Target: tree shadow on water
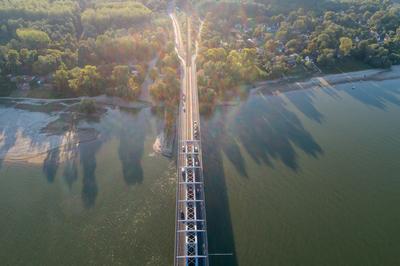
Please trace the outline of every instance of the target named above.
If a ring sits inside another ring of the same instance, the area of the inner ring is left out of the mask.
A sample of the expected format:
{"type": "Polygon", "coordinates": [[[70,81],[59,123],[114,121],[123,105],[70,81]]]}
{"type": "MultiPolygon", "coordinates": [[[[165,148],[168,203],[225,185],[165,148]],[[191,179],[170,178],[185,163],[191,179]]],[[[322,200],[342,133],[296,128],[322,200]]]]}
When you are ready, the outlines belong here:
{"type": "Polygon", "coordinates": [[[263,163],[273,167],[273,160],[281,160],[286,166],[295,171],[299,169],[295,147],[299,148],[307,154],[316,158],[323,153],[322,149],[304,127],[296,115],[287,109],[283,100],[278,97],[253,96],[239,107],[227,107],[218,108],[212,116],[202,120],[203,155],[207,212],[207,222],[210,259],[210,265],[238,265],[235,240],[231,218],[227,185],[228,178],[224,171],[224,155],[241,176],[247,176],[246,166],[241,150],[244,149],[257,164],[263,163]],[[221,256],[212,256],[213,253],[224,253],[233,255],[221,256]]]}
{"type": "Polygon", "coordinates": [[[392,81],[378,82],[372,81],[358,84],[358,86],[354,86],[350,84],[342,84],[335,87],[340,91],[344,91],[353,98],[362,103],[368,106],[371,106],[382,110],[386,110],[387,106],[387,102],[395,105],[400,106],[400,90],[397,86],[396,81],[392,81]]]}
{"type": "Polygon", "coordinates": [[[78,179],[78,163],[76,157],[70,159],[65,162],[65,166],[63,174],[64,179],[70,189],[72,188],[73,183],[77,181],[78,179]]]}
{"type": "Polygon", "coordinates": [[[78,181],[78,159],[79,149],[76,144],[80,142],[78,136],[80,135],[76,133],[76,129],[74,126],[71,131],[67,133],[66,140],[66,145],[65,147],[63,156],[65,157],[65,164],[63,173],[63,177],[69,188],[71,189],[74,182],[78,181]]]}
{"type": "Polygon", "coordinates": [[[236,117],[233,127],[242,145],[256,163],[264,163],[273,167],[272,159],[282,161],[286,166],[295,171],[299,171],[298,156],[295,149],[295,146],[307,154],[315,158],[324,153],[323,150],[314,139],[310,133],[306,131],[301,122],[295,114],[287,109],[283,100],[279,97],[272,97],[254,96],[237,110],[236,117]]]}
{"type": "MultiPolygon", "coordinates": [[[[202,122],[203,154],[205,185],[205,191],[207,219],[208,242],[210,257],[210,265],[230,265],[234,266],[238,265],[236,254],[234,238],[228,196],[227,191],[226,178],[223,167],[222,153],[224,152],[223,144],[220,142],[223,131],[218,129],[221,122],[219,119],[202,122]],[[212,256],[213,253],[232,253],[232,256],[212,256]]],[[[225,146],[232,142],[226,141],[225,146]]],[[[226,148],[225,151],[230,150],[226,148]]],[[[234,159],[232,156],[230,160],[234,159]]]]}
{"type": "Polygon", "coordinates": [[[124,118],[128,119],[126,120],[122,117],[123,125],[120,130],[120,144],[118,150],[120,160],[122,165],[123,175],[124,180],[127,185],[132,185],[143,182],[143,174],[142,159],[144,152],[144,145],[149,125],[148,126],[149,110],[142,110],[140,113],[136,114],[132,118],[132,114],[124,118]]]}
{"type": "Polygon", "coordinates": [[[221,147],[224,153],[239,173],[240,175],[244,177],[248,177],[248,176],[243,156],[242,155],[239,146],[237,142],[233,137],[233,136],[228,133],[224,135],[224,136],[221,140],[221,147]]]}
{"type": "Polygon", "coordinates": [[[84,207],[86,208],[90,208],[94,207],[96,199],[98,192],[98,188],[96,180],[95,172],[97,164],[96,159],[96,153],[100,148],[102,144],[100,140],[96,140],[91,142],[80,144],[80,160],[83,170],[83,178],[82,182],[83,182],[82,194],[81,194],[84,207]]]}
{"type": "Polygon", "coordinates": [[[295,91],[286,93],[285,95],[289,100],[290,102],[296,106],[296,108],[309,118],[314,121],[321,124],[324,120],[324,116],[315,108],[313,101],[314,94],[312,90],[303,90],[301,91],[295,91]]]}
{"type": "MultiPolygon", "coordinates": [[[[245,163],[238,141],[235,137],[235,133],[230,130],[227,126],[227,113],[224,108],[220,108],[215,111],[212,117],[209,117],[206,122],[210,131],[207,137],[219,139],[215,143],[220,151],[225,155],[235,168],[242,177],[248,177],[247,171],[245,163]]],[[[209,141],[207,139],[205,141],[209,141]]]]}
{"type": "Polygon", "coordinates": [[[46,176],[47,180],[49,183],[53,183],[55,179],[59,167],[60,153],[60,148],[58,144],[57,147],[48,151],[47,155],[43,163],[43,171],[46,176]]]}

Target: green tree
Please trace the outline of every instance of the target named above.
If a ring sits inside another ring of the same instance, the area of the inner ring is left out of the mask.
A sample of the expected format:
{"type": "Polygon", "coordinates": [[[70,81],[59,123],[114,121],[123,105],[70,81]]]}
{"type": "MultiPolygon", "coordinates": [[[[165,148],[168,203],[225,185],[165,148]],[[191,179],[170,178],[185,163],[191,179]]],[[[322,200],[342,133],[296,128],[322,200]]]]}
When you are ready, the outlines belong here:
{"type": "Polygon", "coordinates": [[[7,52],[6,59],[6,68],[8,72],[12,74],[16,74],[19,72],[21,64],[20,59],[19,52],[13,49],[11,49],[7,52]]]}
{"type": "Polygon", "coordinates": [[[319,55],[317,59],[317,63],[322,66],[330,66],[334,64],[335,62],[335,50],[333,49],[323,49],[321,54],[319,55]]]}
{"type": "Polygon", "coordinates": [[[327,48],[331,48],[331,49],[335,48],[336,44],[336,43],[334,40],[329,34],[325,33],[320,33],[322,34],[318,35],[317,40],[318,46],[320,50],[327,49],[327,48]]]}
{"type": "Polygon", "coordinates": [[[167,87],[167,86],[163,79],[157,79],[150,87],[150,94],[154,101],[161,103],[165,102],[167,97],[166,95],[167,87]]]}
{"type": "Polygon", "coordinates": [[[76,67],[78,62],[77,53],[73,52],[71,49],[67,49],[63,52],[62,57],[62,61],[68,69],[72,69],[72,68],[76,67]]]}
{"type": "Polygon", "coordinates": [[[347,56],[350,52],[352,48],[353,44],[352,40],[350,38],[346,37],[341,37],[340,40],[340,44],[339,48],[343,55],[347,56]]]}
{"type": "Polygon", "coordinates": [[[80,67],[84,67],[85,65],[90,63],[91,59],[91,49],[88,43],[84,42],[82,42],[79,44],[78,51],[78,66],[80,67]]]}
{"type": "Polygon", "coordinates": [[[163,69],[162,76],[157,79],[150,88],[150,93],[154,101],[159,102],[157,103],[162,103],[168,106],[175,106],[178,102],[179,98],[180,86],[180,82],[174,69],[169,67],[163,69]]]}
{"type": "Polygon", "coordinates": [[[116,87],[117,86],[126,87],[129,79],[130,77],[130,71],[129,66],[125,65],[118,65],[113,68],[113,69],[111,78],[116,87]]]}
{"type": "Polygon", "coordinates": [[[6,25],[1,25],[0,28],[0,40],[5,40],[9,37],[8,30],[6,25]]]}
{"type": "Polygon", "coordinates": [[[135,99],[139,96],[141,92],[141,88],[136,79],[134,76],[131,76],[128,81],[128,88],[130,91],[130,99],[135,99]]]}
{"type": "Polygon", "coordinates": [[[75,68],[71,71],[72,77],[68,83],[70,88],[75,92],[80,95],[84,95],[93,96],[100,94],[102,91],[102,80],[100,75],[97,70],[96,66],[87,65],[83,68],[75,68]]]}
{"type": "Polygon", "coordinates": [[[56,69],[57,69],[61,62],[62,53],[60,51],[56,50],[51,50],[45,55],[38,56],[38,60],[33,64],[33,72],[38,75],[46,75],[52,72],[56,69]]]}
{"type": "Polygon", "coordinates": [[[17,36],[25,47],[32,49],[39,49],[46,48],[50,42],[51,41],[49,37],[45,32],[38,30],[27,28],[21,28],[16,30],[16,34],[17,36]]]}
{"type": "Polygon", "coordinates": [[[69,81],[70,77],[71,79],[71,75],[67,69],[62,65],[55,73],[53,76],[53,79],[54,85],[59,94],[64,95],[69,93],[70,92],[69,81]]]}
{"type": "Polygon", "coordinates": [[[35,50],[29,50],[25,48],[24,48],[20,50],[20,59],[22,66],[24,72],[29,73],[33,70],[32,69],[34,63],[37,59],[37,51],[35,50]]]}

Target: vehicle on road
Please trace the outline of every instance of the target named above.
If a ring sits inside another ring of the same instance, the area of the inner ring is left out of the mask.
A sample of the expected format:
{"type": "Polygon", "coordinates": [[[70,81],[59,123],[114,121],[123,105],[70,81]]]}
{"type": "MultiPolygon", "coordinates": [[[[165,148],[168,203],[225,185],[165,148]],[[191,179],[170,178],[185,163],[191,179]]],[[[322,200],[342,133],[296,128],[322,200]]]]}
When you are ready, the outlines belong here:
{"type": "Polygon", "coordinates": [[[192,186],[188,186],[188,193],[192,194],[193,192],[194,191],[192,186]]]}
{"type": "Polygon", "coordinates": [[[183,179],[185,179],[186,173],[185,172],[185,168],[181,168],[181,171],[183,179]]]}
{"type": "Polygon", "coordinates": [[[187,158],[187,163],[189,166],[193,166],[193,159],[191,155],[188,155],[187,158]]]}

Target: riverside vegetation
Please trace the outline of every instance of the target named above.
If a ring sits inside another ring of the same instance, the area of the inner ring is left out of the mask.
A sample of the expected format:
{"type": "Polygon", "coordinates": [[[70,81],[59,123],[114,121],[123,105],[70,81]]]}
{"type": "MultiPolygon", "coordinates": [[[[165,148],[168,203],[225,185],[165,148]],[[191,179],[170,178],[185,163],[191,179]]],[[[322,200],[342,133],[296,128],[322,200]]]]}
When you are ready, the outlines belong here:
{"type": "Polygon", "coordinates": [[[10,0],[0,2],[0,96],[10,95],[16,84],[23,89],[28,87],[28,96],[36,96],[34,88],[40,86],[40,91],[47,91],[39,97],[55,98],[60,97],[93,96],[103,94],[122,97],[129,100],[136,100],[140,94],[142,84],[148,73],[155,82],[150,91],[154,101],[160,104],[171,104],[177,101],[179,71],[173,43],[173,33],[169,26],[169,19],[165,11],[168,2],[151,0],[135,1],[71,0],[60,1],[36,0],[10,0]],[[149,64],[154,59],[159,59],[155,67],[150,69],[149,64]],[[165,87],[169,88],[168,92],[163,91],[165,87]]]}
{"type": "Polygon", "coordinates": [[[331,0],[319,1],[311,0],[283,1],[269,0],[254,0],[240,3],[236,1],[199,1],[193,2],[204,22],[204,26],[201,34],[200,51],[198,59],[198,75],[200,98],[206,109],[212,108],[218,99],[228,99],[241,94],[242,84],[250,84],[260,80],[277,79],[296,76],[302,77],[315,73],[338,73],[370,68],[387,68],[400,63],[400,8],[397,3],[387,0],[339,1],[331,0]]]}
{"type": "MultiPolygon", "coordinates": [[[[179,101],[179,62],[174,50],[173,34],[167,14],[167,1],[144,0],[138,1],[71,0],[59,1],[33,0],[0,1],[0,69],[1,95],[8,95],[16,84],[30,83],[31,87],[49,85],[47,97],[63,97],[106,94],[132,100],[138,100],[145,77],[149,76],[153,82],[150,87],[150,95],[154,103],[174,109],[179,101]],[[158,59],[154,68],[148,65],[153,59],[158,59]]],[[[367,68],[389,68],[392,64],[400,64],[400,20],[398,4],[389,0],[338,1],[334,0],[317,1],[313,0],[258,0],[242,2],[205,0],[195,1],[179,0],[176,5],[199,18],[204,22],[200,35],[198,63],[198,76],[200,99],[203,110],[211,110],[219,100],[229,99],[242,93],[243,84],[251,84],[257,81],[292,76],[301,76],[324,72],[343,72],[367,68]]],[[[200,24],[193,18],[193,25],[200,24]]]]}

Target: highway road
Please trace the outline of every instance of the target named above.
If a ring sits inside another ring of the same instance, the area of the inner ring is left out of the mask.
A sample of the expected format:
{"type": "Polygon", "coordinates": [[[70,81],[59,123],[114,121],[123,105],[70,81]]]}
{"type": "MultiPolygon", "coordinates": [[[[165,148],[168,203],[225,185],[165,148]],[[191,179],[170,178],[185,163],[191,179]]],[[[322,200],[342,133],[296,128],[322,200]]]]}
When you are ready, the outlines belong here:
{"type": "Polygon", "coordinates": [[[187,40],[186,47],[183,42],[181,28],[175,14],[171,11],[169,15],[172,21],[175,35],[176,51],[180,60],[182,72],[181,79],[181,87],[178,124],[178,151],[177,162],[178,176],[176,202],[176,227],[174,265],[178,266],[182,265],[189,266],[208,265],[208,252],[206,218],[201,144],[199,107],[196,72],[196,53],[192,55],[191,19],[187,18],[187,40]]]}

